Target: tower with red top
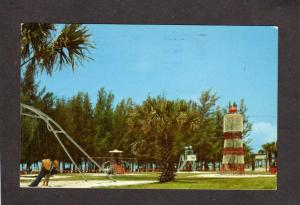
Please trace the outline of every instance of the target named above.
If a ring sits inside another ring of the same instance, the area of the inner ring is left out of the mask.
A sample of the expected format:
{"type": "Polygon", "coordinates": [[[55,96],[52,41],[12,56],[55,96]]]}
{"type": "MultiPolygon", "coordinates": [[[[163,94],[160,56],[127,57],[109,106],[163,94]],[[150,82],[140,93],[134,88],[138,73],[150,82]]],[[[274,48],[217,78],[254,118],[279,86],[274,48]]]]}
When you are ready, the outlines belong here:
{"type": "Polygon", "coordinates": [[[224,116],[224,123],[223,127],[224,139],[224,144],[222,164],[221,173],[224,174],[228,173],[235,174],[244,174],[244,155],[242,135],[243,131],[243,117],[240,113],[239,115],[237,108],[237,106],[234,102],[234,104],[229,106],[229,113],[224,116]]]}

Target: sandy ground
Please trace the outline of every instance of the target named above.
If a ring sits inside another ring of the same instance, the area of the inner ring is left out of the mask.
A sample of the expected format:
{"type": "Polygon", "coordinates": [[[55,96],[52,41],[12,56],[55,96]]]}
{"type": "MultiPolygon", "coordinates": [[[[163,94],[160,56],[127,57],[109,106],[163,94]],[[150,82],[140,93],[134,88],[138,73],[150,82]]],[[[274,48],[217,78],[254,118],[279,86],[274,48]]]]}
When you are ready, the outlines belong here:
{"type": "MultiPolygon", "coordinates": [[[[101,187],[116,186],[131,185],[142,184],[153,183],[158,181],[148,180],[140,181],[122,181],[100,180],[90,180],[86,181],[82,180],[67,180],[67,179],[72,176],[64,175],[54,175],[54,176],[50,178],[49,186],[47,187],[42,186],[43,179],[41,182],[38,187],[39,188],[89,188],[98,187],[103,186],[101,187]],[[54,181],[50,179],[66,179],[66,180],[64,180],[54,181]]],[[[21,175],[19,179],[23,181],[21,182],[20,183],[20,187],[25,188],[31,188],[27,186],[36,178],[37,174],[30,174],[26,175],[21,175]]],[[[86,173],[83,175],[88,176],[107,176],[106,174],[102,173],[86,173]]],[[[133,173],[128,173],[124,175],[143,175],[145,174],[133,173]]]]}
{"type": "MultiPolygon", "coordinates": [[[[89,176],[107,176],[107,174],[105,173],[84,173],[84,175],[89,176]]],[[[123,174],[122,176],[126,176],[126,175],[130,176],[130,175],[134,176],[135,175],[140,175],[138,176],[142,175],[146,175],[145,174],[137,173],[125,173],[127,174],[123,174]]]]}
{"type": "MultiPolygon", "coordinates": [[[[41,186],[42,183],[39,184],[41,185],[37,187],[40,188],[84,188],[103,187],[114,186],[133,185],[142,184],[153,183],[157,181],[119,181],[113,182],[109,180],[93,180],[85,181],[79,180],[77,181],[50,181],[48,187],[41,186]]],[[[31,188],[27,186],[31,183],[29,182],[21,182],[20,185],[20,187],[25,188],[31,188]]]]}
{"type": "MultiPolygon", "coordinates": [[[[22,175],[20,176],[20,180],[28,180],[32,181],[36,178],[37,174],[25,174],[27,175],[22,175]]],[[[84,173],[84,176],[107,176],[107,174],[103,173],[84,173]]],[[[72,176],[64,175],[55,175],[50,178],[52,179],[62,179],[71,177],[72,176]]],[[[123,175],[127,176],[126,175],[130,176],[139,175],[144,175],[146,174],[134,173],[128,173],[123,175]]]]}
{"type": "MultiPolygon", "coordinates": [[[[21,175],[20,178],[20,180],[26,180],[33,181],[36,177],[38,175],[21,175]]],[[[50,178],[52,179],[60,179],[69,178],[70,176],[55,175],[50,178]]]]}

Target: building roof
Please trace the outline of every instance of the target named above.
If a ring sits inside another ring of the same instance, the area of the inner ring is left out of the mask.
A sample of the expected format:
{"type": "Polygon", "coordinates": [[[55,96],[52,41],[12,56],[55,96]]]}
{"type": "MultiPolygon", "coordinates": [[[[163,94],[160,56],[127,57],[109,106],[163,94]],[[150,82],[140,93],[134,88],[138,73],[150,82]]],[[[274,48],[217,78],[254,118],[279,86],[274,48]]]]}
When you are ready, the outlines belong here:
{"type": "Polygon", "coordinates": [[[266,155],[262,154],[259,154],[255,156],[255,159],[258,160],[265,160],[266,159],[266,155]]]}
{"type": "Polygon", "coordinates": [[[122,153],[124,152],[116,149],[114,150],[108,152],[110,153],[122,153]]]}

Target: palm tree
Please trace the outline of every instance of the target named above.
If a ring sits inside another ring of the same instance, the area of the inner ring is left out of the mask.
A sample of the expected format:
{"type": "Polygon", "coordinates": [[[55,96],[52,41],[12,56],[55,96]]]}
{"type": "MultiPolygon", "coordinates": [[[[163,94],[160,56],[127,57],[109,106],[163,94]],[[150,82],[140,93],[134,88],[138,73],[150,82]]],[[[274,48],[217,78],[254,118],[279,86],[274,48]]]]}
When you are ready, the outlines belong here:
{"type": "Polygon", "coordinates": [[[272,163],[273,154],[275,155],[276,152],[276,158],[277,156],[277,150],[276,143],[274,142],[270,142],[272,143],[267,143],[262,145],[262,147],[265,152],[267,156],[269,167],[270,169],[272,165],[272,163]]]}
{"type": "Polygon", "coordinates": [[[39,23],[25,23],[21,25],[21,69],[25,68],[26,70],[31,67],[40,71],[46,71],[50,76],[55,68],[61,69],[66,65],[70,65],[73,70],[76,68],[77,64],[82,62],[83,60],[92,59],[86,55],[90,49],[94,47],[90,40],[90,35],[86,27],[78,24],[66,24],[61,30],[59,34],[57,34],[57,28],[55,24],[39,23]]]}
{"type": "Polygon", "coordinates": [[[278,154],[277,141],[274,143],[274,148],[273,146],[274,150],[272,151],[274,151],[275,165],[276,167],[277,165],[277,160],[278,154]]]}
{"type": "Polygon", "coordinates": [[[156,157],[160,166],[161,172],[159,179],[160,182],[164,182],[173,181],[175,178],[175,172],[176,170],[174,164],[177,160],[176,155],[175,142],[177,133],[182,129],[187,129],[199,123],[195,122],[196,118],[190,117],[188,116],[186,111],[187,107],[187,103],[180,101],[173,101],[167,100],[163,97],[160,96],[156,98],[148,97],[141,106],[137,106],[133,113],[131,113],[131,117],[129,121],[129,129],[131,134],[137,138],[132,145],[133,150],[137,153],[146,152],[154,152],[154,158],[156,157]]]}
{"type": "MultiPolygon", "coordinates": [[[[74,71],[77,65],[77,64],[87,59],[92,59],[87,55],[90,49],[94,47],[90,40],[90,35],[86,27],[78,24],[70,24],[62,25],[62,28],[58,34],[58,29],[56,25],[44,23],[25,23],[21,25],[21,70],[22,74],[21,81],[21,102],[35,106],[44,111],[50,110],[54,107],[49,105],[44,105],[48,99],[52,97],[51,93],[46,92],[45,88],[39,91],[37,82],[35,84],[35,76],[38,70],[40,72],[46,71],[47,75],[51,75],[54,69],[60,69],[69,64],[74,71]]],[[[21,133],[22,149],[22,159],[27,159],[27,162],[31,163],[33,159],[36,159],[40,157],[42,148],[36,149],[36,144],[39,133],[43,124],[39,121],[38,125],[33,119],[22,119],[22,129],[21,133]],[[31,157],[29,161],[26,152],[31,157]],[[31,130],[27,128],[31,126],[31,130]],[[32,148],[27,147],[32,145],[32,148]]]]}

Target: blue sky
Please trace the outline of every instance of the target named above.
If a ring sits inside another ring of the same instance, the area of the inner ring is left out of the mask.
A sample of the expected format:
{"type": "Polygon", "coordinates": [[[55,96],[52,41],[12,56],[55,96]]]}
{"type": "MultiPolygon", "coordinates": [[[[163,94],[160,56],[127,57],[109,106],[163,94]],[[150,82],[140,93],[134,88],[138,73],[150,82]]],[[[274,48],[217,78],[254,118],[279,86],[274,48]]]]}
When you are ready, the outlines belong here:
{"type": "Polygon", "coordinates": [[[277,81],[278,29],[272,26],[199,26],[177,25],[87,25],[96,47],[90,54],[94,60],[86,62],[79,66],[74,73],[69,69],[53,73],[52,77],[43,74],[38,77],[41,86],[46,86],[47,90],[53,92],[58,96],[71,97],[79,91],[88,92],[94,105],[97,99],[97,91],[102,87],[115,94],[115,104],[124,98],[132,97],[135,103],[141,103],[148,95],[155,96],[163,94],[170,99],[182,98],[188,100],[197,100],[204,89],[210,89],[217,94],[220,98],[217,104],[221,106],[227,106],[229,101],[238,101],[244,97],[249,109],[250,120],[253,124],[253,129],[250,136],[254,150],[257,151],[262,143],[277,139],[277,81]]]}

